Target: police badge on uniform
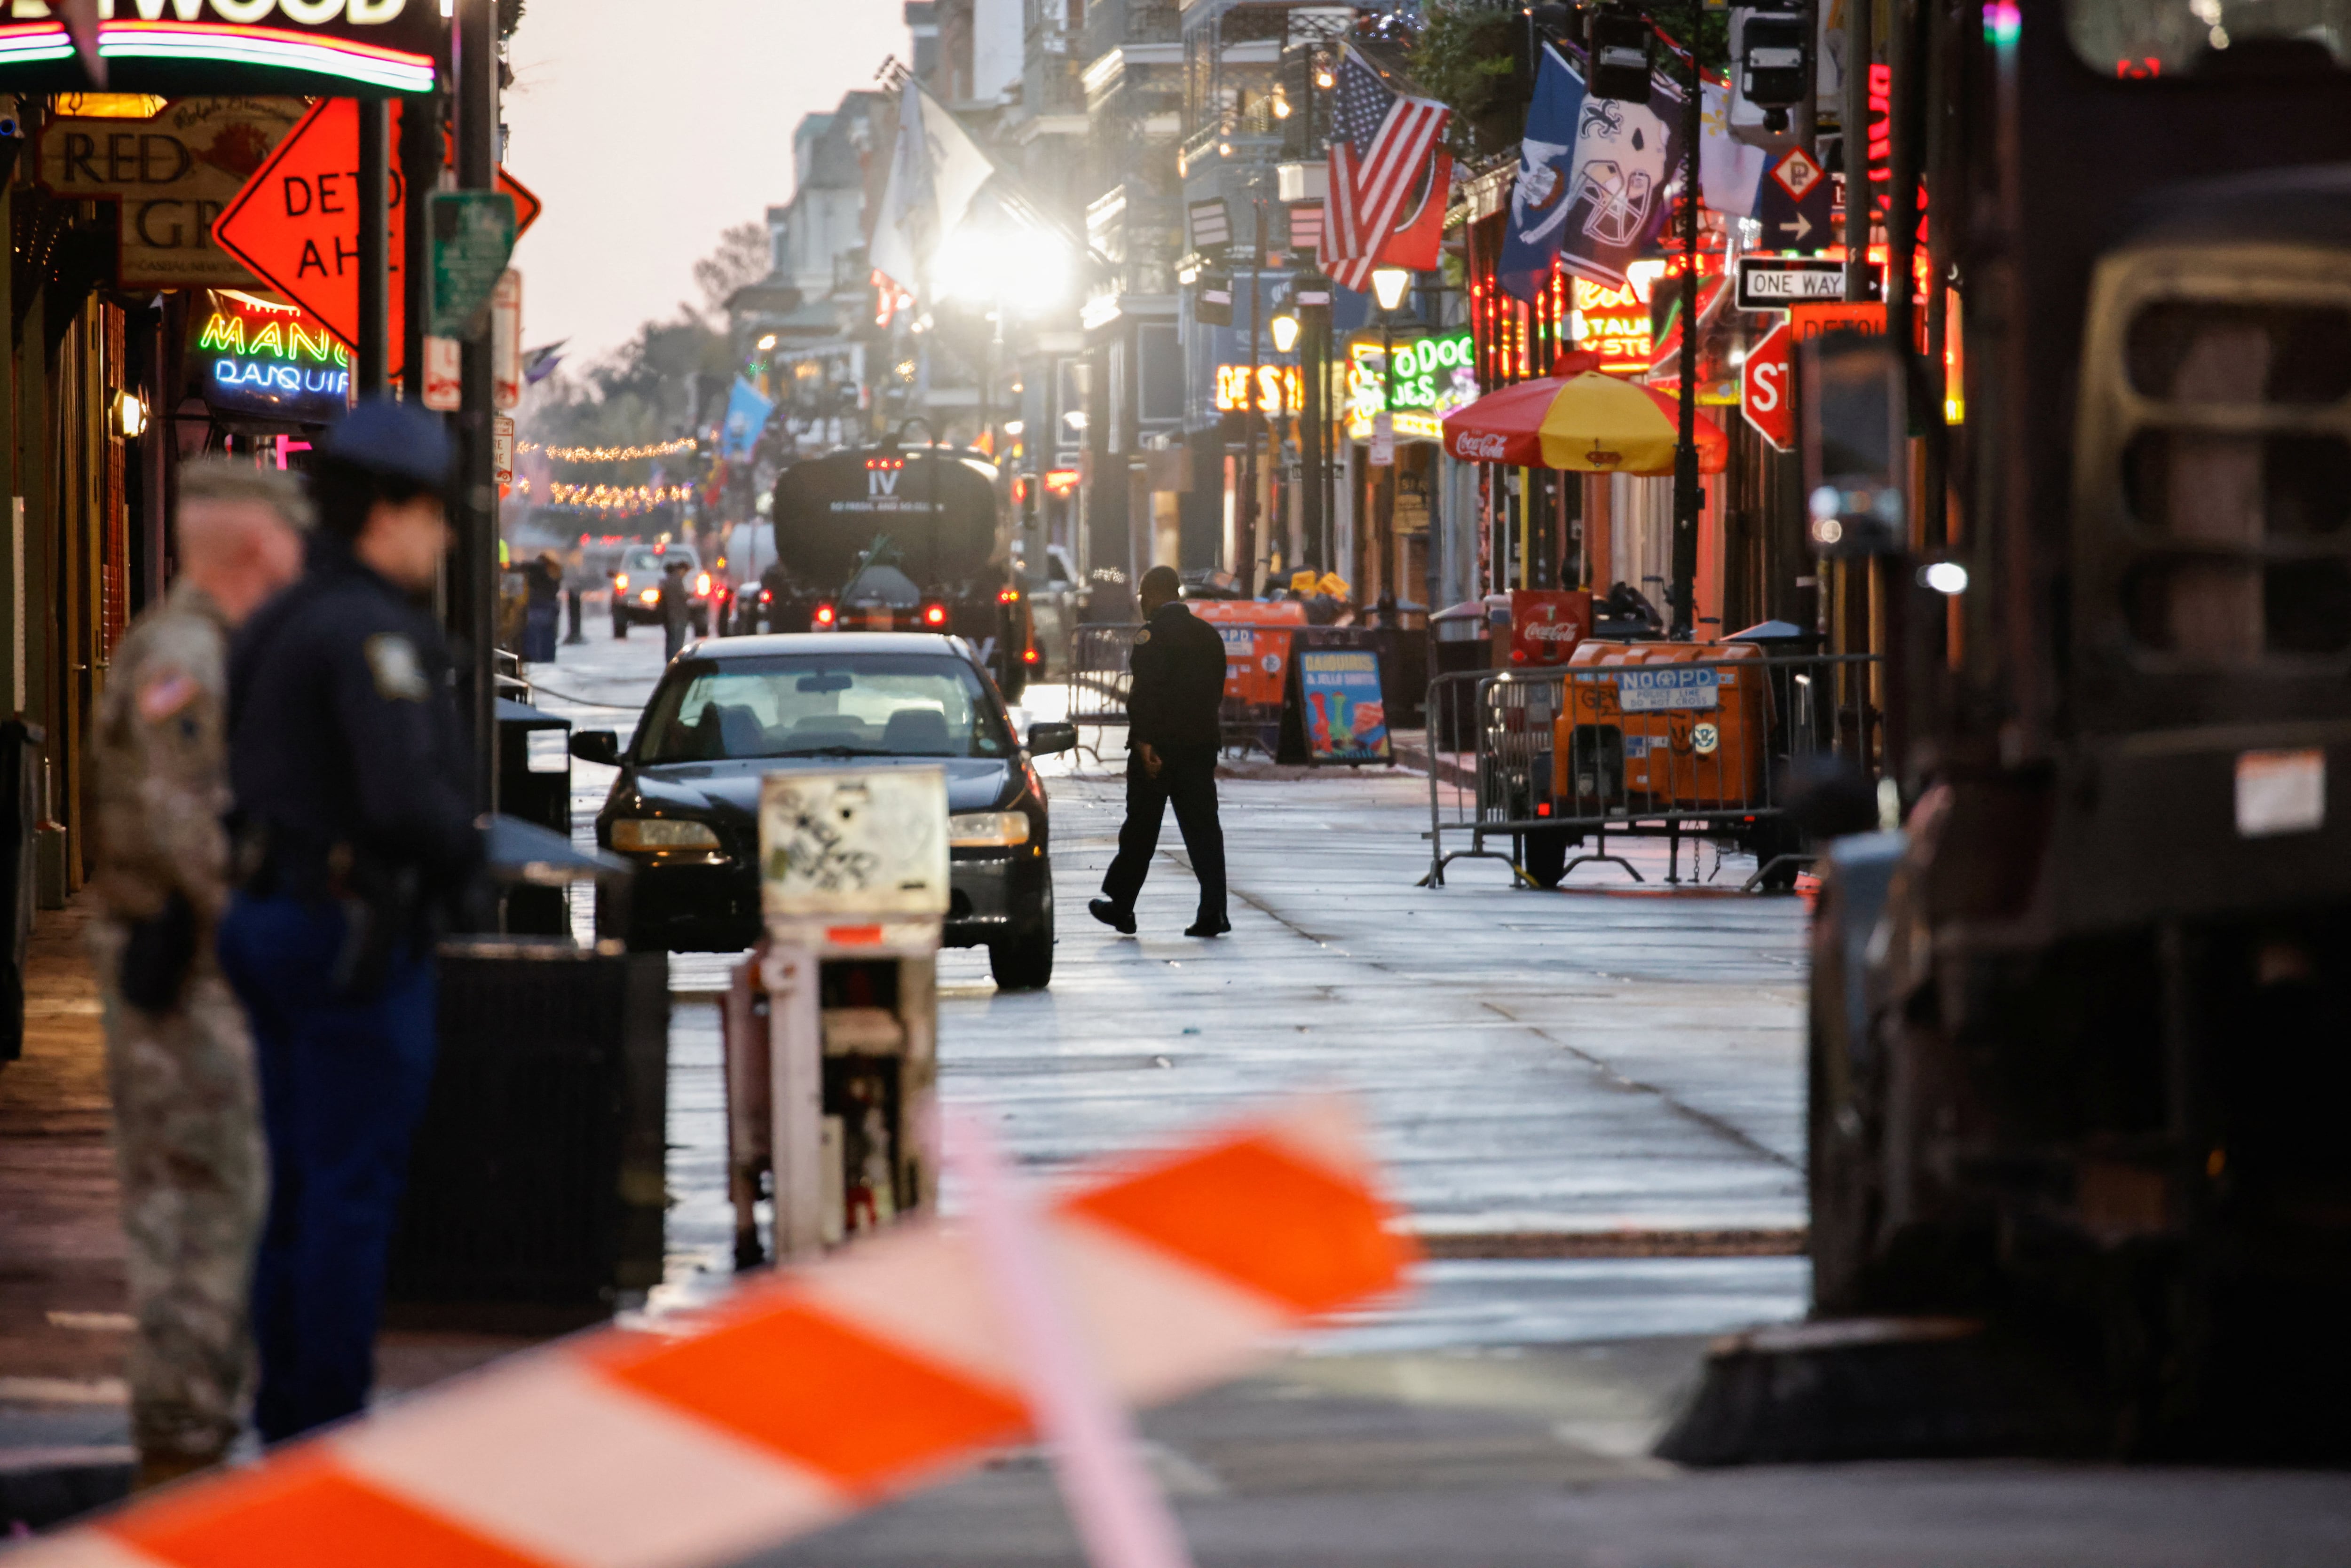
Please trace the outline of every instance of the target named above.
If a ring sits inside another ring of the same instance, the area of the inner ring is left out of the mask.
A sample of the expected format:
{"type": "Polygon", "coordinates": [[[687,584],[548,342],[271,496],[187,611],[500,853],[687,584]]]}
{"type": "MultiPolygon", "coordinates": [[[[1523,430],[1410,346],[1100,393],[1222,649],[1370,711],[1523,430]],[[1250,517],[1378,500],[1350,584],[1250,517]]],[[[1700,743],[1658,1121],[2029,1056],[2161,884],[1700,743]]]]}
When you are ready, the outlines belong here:
{"type": "Polygon", "coordinates": [[[430,688],[416,648],[406,637],[394,633],[380,633],[367,639],[362,649],[380,695],[387,700],[423,702],[430,697],[430,688]]]}
{"type": "Polygon", "coordinates": [[[1152,634],[1147,627],[1137,631],[1134,641],[1137,646],[1147,643],[1152,634]]]}

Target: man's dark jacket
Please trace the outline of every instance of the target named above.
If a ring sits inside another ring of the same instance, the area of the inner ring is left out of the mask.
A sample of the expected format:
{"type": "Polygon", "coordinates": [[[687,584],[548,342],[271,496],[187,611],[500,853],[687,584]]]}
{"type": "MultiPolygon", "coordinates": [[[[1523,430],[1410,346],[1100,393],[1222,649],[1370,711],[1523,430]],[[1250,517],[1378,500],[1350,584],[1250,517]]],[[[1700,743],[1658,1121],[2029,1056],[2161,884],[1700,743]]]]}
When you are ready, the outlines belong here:
{"type": "Polygon", "coordinates": [[[1128,705],[1130,748],[1148,743],[1162,751],[1215,747],[1219,743],[1219,711],[1224,691],[1226,662],[1222,636],[1177,601],[1163,605],[1137,632],[1130,664],[1132,681],[1128,705]]]}

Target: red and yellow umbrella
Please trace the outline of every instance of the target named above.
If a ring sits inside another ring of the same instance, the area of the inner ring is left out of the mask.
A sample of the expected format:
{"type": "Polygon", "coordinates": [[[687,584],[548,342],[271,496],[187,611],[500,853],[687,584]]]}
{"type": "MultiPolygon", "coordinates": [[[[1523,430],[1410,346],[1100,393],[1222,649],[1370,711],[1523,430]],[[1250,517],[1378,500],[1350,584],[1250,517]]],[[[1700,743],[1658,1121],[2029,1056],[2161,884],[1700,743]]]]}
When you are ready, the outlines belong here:
{"type": "MultiPolygon", "coordinates": [[[[1444,450],[1457,459],[1522,466],[1643,476],[1670,475],[1674,469],[1678,414],[1676,396],[1594,371],[1567,377],[1534,379],[1489,392],[1444,417],[1444,450]]],[[[1728,440],[1721,428],[1700,413],[1696,420],[1696,442],[1701,473],[1722,473],[1728,461],[1728,440]]]]}

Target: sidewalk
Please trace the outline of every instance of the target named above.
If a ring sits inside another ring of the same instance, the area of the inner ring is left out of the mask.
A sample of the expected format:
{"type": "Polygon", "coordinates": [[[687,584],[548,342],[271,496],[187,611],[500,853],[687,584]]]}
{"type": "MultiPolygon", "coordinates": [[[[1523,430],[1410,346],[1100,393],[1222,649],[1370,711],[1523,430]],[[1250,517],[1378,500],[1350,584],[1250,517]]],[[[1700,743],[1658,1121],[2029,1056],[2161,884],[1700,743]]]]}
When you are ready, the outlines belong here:
{"type": "Polygon", "coordinates": [[[118,1191],[109,1138],[110,1114],[98,995],[83,941],[89,909],[80,904],[37,916],[27,967],[24,1057],[0,1069],[0,1187],[9,1197],[0,1207],[0,1530],[19,1518],[34,1523],[105,1500],[127,1488],[131,1459],[120,1373],[131,1322],[125,1312],[124,1245],[117,1217],[118,1191]]]}
{"type": "MultiPolygon", "coordinates": [[[[16,1521],[41,1526],[123,1496],[132,1466],[122,1367],[129,1338],[125,1275],[99,997],[83,937],[90,910],[80,904],[37,917],[27,968],[26,1040],[23,1058],[0,1068],[0,1540],[16,1521]]],[[[535,1342],[525,1338],[458,1333],[388,1333],[380,1344],[380,1393],[395,1394],[436,1382],[535,1342]]]]}

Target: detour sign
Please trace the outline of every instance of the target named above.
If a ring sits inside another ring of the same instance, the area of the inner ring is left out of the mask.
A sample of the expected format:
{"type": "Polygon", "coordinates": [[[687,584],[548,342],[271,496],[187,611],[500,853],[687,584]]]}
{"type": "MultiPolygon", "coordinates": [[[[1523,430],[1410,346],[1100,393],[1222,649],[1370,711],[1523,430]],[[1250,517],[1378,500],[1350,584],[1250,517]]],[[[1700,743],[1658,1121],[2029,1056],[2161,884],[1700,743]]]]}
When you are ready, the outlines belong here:
{"type": "MultiPolygon", "coordinates": [[[[350,98],[319,100],[255,172],[213,226],[216,242],[280,295],[304,308],[348,347],[357,348],[360,322],[359,102],[350,98]]],[[[404,249],[404,191],[396,159],[390,172],[391,203],[386,224],[390,295],[390,375],[402,374],[406,290],[402,285],[404,249]]],[[[517,233],[528,227],[541,209],[537,198],[500,171],[499,187],[516,200],[517,233]]],[[[394,145],[402,105],[393,105],[394,145]]]]}

